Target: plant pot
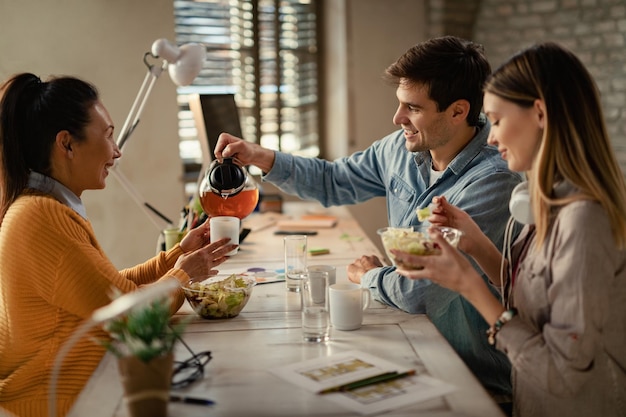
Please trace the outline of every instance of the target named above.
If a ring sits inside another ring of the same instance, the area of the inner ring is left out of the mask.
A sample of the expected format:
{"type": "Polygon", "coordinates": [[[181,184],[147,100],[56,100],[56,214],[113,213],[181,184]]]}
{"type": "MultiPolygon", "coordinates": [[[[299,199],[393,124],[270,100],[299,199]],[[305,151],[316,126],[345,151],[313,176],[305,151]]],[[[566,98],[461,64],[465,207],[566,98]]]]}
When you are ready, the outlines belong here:
{"type": "Polygon", "coordinates": [[[173,367],[173,353],[155,358],[146,363],[134,356],[130,356],[118,358],[118,369],[121,377],[124,390],[124,399],[131,417],[167,417],[167,412],[173,367]]]}

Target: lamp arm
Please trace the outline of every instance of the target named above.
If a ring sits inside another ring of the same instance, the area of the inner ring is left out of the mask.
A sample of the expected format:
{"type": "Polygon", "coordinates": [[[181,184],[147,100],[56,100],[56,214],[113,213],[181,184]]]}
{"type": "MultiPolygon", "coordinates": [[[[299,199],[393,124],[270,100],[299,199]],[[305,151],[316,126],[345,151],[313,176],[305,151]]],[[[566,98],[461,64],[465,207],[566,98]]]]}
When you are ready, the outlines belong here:
{"type": "Polygon", "coordinates": [[[140,120],[140,117],[142,113],[153,88],[159,76],[168,65],[167,61],[164,60],[160,66],[148,64],[144,57],[144,61],[148,67],[148,70],[123,126],[118,136],[116,143],[121,150],[134,131],[140,120]]]}
{"type": "MultiPolygon", "coordinates": [[[[149,52],[144,55],[144,62],[148,69],[141,86],[116,141],[118,148],[121,150],[134,131],[138,124],[148,99],[157,80],[163,71],[168,66],[168,62],[164,60],[160,66],[148,63],[146,58],[153,55],[149,52]]],[[[124,189],[144,212],[160,232],[166,226],[172,226],[172,221],[157,210],[143,199],[140,194],[130,182],[118,169],[118,163],[116,163],[110,171],[117,179],[124,189]],[[161,219],[166,224],[164,225],[156,220],[155,215],[161,219]]]]}
{"type": "MultiPolygon", "coordinates": [[[[170,43],[165,39],[159,39],[153,43],[152,50],[144,54],[143,60],[148,69],[145,77],[116,141],[118,148],[122,149],[136,128],[147,101],[158,78],[165,69],[169,68],[170,78],[178,85],[189,85],[201,70],[206,51],[206,46],[199,44],[188,44],[178,47],[170,43]],[[148,63],[148,57],[156,59],[162,59],[161,66],[148,63]]],[[[122,173],[117,171],[117,161],[110,172],[119,180],[121,186],[126,190],[159,230],[162,230],[162,225],[156,222],[155,215],[168,224],[172,225],[171,221],[143,199],[122,173]]]]}
{"type": "Polygon", "coordinates": [[[115,176],[119,183],[143,211],[159,231],[161,231],[167,227],[171,227],[173,224],[171,220],[143,199],[140,194],[123,173],[118,170],[118,164],[115,164],[109,172],[115,176]],[[154,215],[162,221],[158,222],[154,215]]]}

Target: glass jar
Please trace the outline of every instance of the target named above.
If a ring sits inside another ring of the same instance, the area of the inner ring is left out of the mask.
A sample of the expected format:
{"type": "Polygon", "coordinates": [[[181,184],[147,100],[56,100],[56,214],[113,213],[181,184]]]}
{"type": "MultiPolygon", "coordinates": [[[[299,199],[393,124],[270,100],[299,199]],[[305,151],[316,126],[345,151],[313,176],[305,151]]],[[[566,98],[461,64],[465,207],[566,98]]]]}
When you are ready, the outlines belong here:
{"type": "Polygon", "coordinates": [[[204,211],[209,217],[222,216],[232,216],[243,219],[253,212],[259,202],[259,189],[256,182],[248,173],[247,169],[235,158],[220,158],[213,161],[207,170],[200,184],[199,191],[200,202],[204,211]]]}

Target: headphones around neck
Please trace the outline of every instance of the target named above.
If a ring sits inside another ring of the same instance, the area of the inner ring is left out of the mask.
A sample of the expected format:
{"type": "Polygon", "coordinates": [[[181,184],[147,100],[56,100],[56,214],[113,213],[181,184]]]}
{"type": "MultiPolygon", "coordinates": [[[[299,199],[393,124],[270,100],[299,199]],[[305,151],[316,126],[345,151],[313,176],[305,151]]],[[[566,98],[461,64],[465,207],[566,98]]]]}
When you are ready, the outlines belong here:
{"type": "Polygon", "coordinates": [[[511,193],[511,198],[509,204],[509,209],[512,217],[518,222],[522,224],[535,224],[530,202],[530,195],[528,189],[528,182],[524,181],[516,186],[511,193]]]}

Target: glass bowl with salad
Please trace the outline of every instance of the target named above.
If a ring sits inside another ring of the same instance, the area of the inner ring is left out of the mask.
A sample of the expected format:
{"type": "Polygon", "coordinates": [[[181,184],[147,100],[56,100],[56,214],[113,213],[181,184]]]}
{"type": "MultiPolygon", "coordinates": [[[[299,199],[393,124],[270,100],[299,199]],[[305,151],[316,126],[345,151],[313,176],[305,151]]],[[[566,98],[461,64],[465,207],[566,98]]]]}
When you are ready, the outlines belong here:
{"type": "Polygon", "coordinates": [[[430,237],[428,230],[431,227],[437,228],[450,245],[456,248],[463,233],[460,230],[448,227],[434,226],[428,225],[413,226],[404,228],[394,227],[379,228],[377,232],[380,236],[387,255],[391,262],[396,266],[411,270],[418,270],[423,268],[422,266],[409,264],[399,264],[391,252],[392,248],[398,250],[412,254],[424,256],[440,254],[440,248],[430,237]]]}
{"type": "Polygon", "coordinates": [[[223,319],[236,317],[240,313],[247,303],[252,293],[253,288],[256,283],[255,279],[250,277],[234,274],[227,276],[219,276],[211,277],[203,281],[190,283],[183,288],[187,300],[194,311],[201,317],[207,319],[223,319]]]}

